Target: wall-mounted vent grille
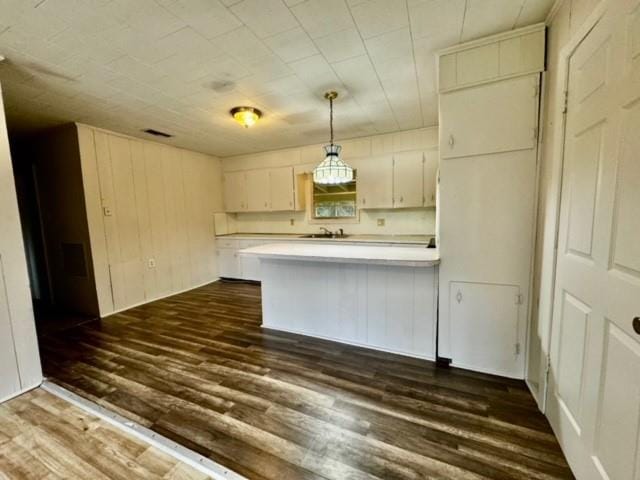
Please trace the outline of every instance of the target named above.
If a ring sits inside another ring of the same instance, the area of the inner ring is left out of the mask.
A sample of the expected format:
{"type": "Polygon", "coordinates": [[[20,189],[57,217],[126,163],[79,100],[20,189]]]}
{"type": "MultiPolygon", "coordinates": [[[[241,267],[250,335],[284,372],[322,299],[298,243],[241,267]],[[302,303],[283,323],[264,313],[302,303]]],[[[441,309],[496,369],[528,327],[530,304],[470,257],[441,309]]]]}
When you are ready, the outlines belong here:
{"type": "Polygon", "coordinates": [[[173,137],[173,135],[163,132],[153,129],[146,129],[142,131],[151,135],[167,138],[169,138],[173,137]]]}

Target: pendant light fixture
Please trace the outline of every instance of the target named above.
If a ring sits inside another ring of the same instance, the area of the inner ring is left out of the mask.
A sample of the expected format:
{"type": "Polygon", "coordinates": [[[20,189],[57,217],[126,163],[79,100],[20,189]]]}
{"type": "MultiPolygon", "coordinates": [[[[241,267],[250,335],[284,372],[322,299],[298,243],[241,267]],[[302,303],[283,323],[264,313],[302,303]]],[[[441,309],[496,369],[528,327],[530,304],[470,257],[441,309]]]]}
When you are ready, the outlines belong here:
{"type": "Polygon", "coordinates": [[[348,183],[353,180],[353,169],[339,158],[340,152],[342,147],[333,143],[334,139],[333,126],[333,100],[337,98],[338,94],[334,91],[329,91],[323,96],[330,102],[330,144],[323,147],[325,151],[325,159],[314,169],[313,176],[314,183],[334,185],[348,183]]]}

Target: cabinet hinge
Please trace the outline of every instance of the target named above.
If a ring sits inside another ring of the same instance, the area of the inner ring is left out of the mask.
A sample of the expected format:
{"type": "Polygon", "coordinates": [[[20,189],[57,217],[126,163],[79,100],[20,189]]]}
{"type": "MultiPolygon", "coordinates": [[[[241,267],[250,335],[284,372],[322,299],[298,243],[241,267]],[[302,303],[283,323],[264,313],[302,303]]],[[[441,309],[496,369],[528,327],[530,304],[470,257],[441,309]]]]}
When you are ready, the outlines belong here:
{"type": "Polygon", "coordinates": [[[521,349],[520,344],[519,342],[515,344],[515,355],[520,355],[520,351],[521,349]]]}
{"type": "Polygon", "coordinates": [[[538,140],[539,128],[537,126],[533,128],[533,140],[536,141],[538,140]]]}
{"type": "Polygon", "coordinates": [[[523,295],[521,294],[517,294],[515,297],[515,304],[518,305],[522,305],[523,303],[523,295]]]}
{"type": "Polygon", "coordinates": [[[569,94],[568,90],[566,90],[564,91],[564,95],[563,104],[562,113],[565,114],[568,112],[568,102],[569,94]]]}

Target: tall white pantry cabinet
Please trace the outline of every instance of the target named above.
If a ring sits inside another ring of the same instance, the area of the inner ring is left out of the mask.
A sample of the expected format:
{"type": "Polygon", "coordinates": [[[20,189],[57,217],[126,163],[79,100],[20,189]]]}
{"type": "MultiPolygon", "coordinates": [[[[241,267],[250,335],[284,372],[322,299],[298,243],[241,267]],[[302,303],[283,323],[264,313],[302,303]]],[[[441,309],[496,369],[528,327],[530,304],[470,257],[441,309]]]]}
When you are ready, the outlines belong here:
{"type": "Polygon", "coordinates": [[[540,24],[456,46],[439,53],[440,170],[438,232],[441,257],[439,295],[439,356],[451,359],[452,365],[517,378],[524,378],[526,337],[530,302],[531,264],[533,252],[537,166],[540,77],[544,69],[545,27],[540,24]]]}
{"type": "Polygon", "coordinates": [[[0,229],[1,233],[0,238],[0,402],[41,384],[42,376],[38,351],[25,254],[21,230],[11,157],[2,101],[2,93],[0,87],[0,229]]]}

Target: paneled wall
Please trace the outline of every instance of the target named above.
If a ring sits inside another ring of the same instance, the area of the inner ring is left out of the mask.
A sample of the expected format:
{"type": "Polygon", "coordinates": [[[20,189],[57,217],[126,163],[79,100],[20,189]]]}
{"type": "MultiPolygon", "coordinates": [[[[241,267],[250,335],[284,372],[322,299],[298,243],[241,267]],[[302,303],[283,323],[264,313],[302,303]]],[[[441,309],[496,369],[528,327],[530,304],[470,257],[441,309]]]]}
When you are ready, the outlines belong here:
{"type": "Polygon", "coordinates": [[[538,219],[534,266],[532,316],[529,339],[529,358],[527,376],[528,383],[541,402],[544,391],[545,373],[549,350],[555,256],[554,252],[559,203],[559,196],[562,157],[561,150],[561,138],[556,138],[557,129],[561,126],[564,101],[565,78],[560,73],[563,61],[560,56],[561,51],[579,29],[600,2],[596,0],[563,0],[556,3],[548,19],[547,56],[544,83],[545,96],[543,102],[541,126],[542,131],[541,160],[538,202],[538,219]]]}
{"type": "Polygon", "coordinates": [[[221,169],[219,160],[209,156],[156,143],[143,141],[82,125],[77,125],[89,231],[96,286],[101,316],[201,285],[217,278],[215,258],[214,212],[221,210],[221,169]]]}
{"type": "MultiPolygon", "coordinates": [[[[360,210],[359,222],[346,221],[342,223],[323,223],[322,226],[330,229],[343,228],[350,233],[359,234],[435,234],[435,208],[417,208],[415,209],[390,209],[360,210]],[[379,219],[384,219],[384,225],[379,225],[379,219]]],[[[391,155],[403,152],[428,151],[438,148],[438,126],[387,134],[337,141],[343,148],[341,157],[348,162],[352,160],[359,162],[382,155],[391,155]]],[[[222,158],[222,167],[225,172],[266,168],[293,166],[296,173],[310,169],[322,160],[322,143],[308,146],[271,151],[262,153],[222,158]]],[[[226,231],[217,233],[237,232],[276,233],[297,233],[314,232],[319,229],[319,225],[310,221],[308,213],[303,211],[285,212],[243,213],[228,215],[226,221],[220,223],[229,227],[226,231]]]]}
{"type": "Polygon", "coordinates": [[[8,139],[5,121],[1,89],[0,92],[0,229],[1,233],[0,238],[0,402],[21,392],[38,385],[42,379],[30,293],[25,252],[22,236],[8,139]]]}

